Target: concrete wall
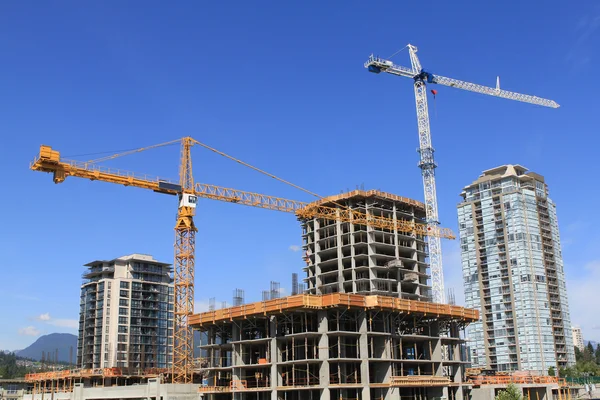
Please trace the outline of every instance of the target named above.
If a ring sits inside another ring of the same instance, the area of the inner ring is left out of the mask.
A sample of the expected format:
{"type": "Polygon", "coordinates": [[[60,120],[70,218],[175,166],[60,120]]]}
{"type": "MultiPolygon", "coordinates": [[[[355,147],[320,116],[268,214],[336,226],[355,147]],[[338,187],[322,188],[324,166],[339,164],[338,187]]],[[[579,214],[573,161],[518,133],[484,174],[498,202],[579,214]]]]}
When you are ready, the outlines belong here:
{"type": "Polygon", "coordinates": [[[29,394],[23,395],[23,400],[84,400],[123,399],[152,399],[160,400],[161,396],[165,400],[190,400],[199,398],[198,389],[199,385],[189,384],[160,384],[157,379],[150,379],[148,384],[112,387],[85,387],[81,384],[76,384],[72,393],[66,392],[29,394]]]}

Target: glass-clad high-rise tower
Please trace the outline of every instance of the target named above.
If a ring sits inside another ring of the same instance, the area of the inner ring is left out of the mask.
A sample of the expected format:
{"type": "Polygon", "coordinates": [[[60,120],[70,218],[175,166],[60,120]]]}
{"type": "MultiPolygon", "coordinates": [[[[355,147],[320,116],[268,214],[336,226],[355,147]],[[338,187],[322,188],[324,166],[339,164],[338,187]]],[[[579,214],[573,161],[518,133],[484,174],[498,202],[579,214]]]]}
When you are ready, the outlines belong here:
{"type": "Polygon", "coordinates": [[[546,374],[549,368],[565,367],[575,362],[570,320],[555,204],[548,196],[548,189],[543,177],[519,165],[505,165],[485,171],[461,193],[462,201],[458,206],[462,264],[466,307],[480,309],[480,321],[470,325],[468,332],[471,362],[474,367],[488,367],[499,371],[526,370],[546,374]]]}

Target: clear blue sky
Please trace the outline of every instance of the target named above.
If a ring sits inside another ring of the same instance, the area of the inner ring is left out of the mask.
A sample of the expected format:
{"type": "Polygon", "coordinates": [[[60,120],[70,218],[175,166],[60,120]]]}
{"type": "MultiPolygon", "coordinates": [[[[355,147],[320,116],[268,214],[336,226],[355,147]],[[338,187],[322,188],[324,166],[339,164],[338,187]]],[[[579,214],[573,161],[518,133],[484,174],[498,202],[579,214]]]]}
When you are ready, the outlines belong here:
{"type": "MultiPolygon", "coordinates": [[[[50,175],[31,172],[27,167],[43,142],[69,156],[135,148],[189,135],[325,196],[362,185],[422,200],[423,196],[418,162],[416,122],[411,80],[368,73],[362,65],[371,52],[387,57],[410,42],[418,46],[422,64],[434,73],[493,86],[499,74],[503,88],[554,99],[562,108],[548,109],[439,87],[432,123],[433,143],[437,150],[440,215],[443,225],[456,229],[456,206],[461,188],[476,178],[482,170],[506,163],[519,163],[545,176],[558,207],[574,324],[582,325],[585,338],[600,340],[600,312],[585,306],[585,297],[599,301],[600,261],[598,254],[598,165],[596,158],[600,83],[595,79],[600,59],[600,7],[593,1],[571,4],[563,1],[490,3],[473,1],[461,8],[451,4],[427,3],[417,6],[390,3],[328,2],[155,2],[59,2],[7,1],[0,3],[0,108],[2,190],[0,306],[0,349],[24,348],[39,334],[61,331],[76,333],[71,327],[77,319],[82,265],[96,259],[109,259],[134,252],[149,253],[162,261],[172,262],[176,199],[146,191],[72,178],[55,186],[50,175]]],[[[211,298],[231,302],[233,288],[245,288],[247,301],[257,300],[273,279],[290,289],[291,272],[302,272],[301,254],[289,248],[301,244],[300,226],[292,215],[205,200],[198,207],[196,298],[199,308],[211,298]]],[[[311,197],[197,147],[193,151],[196,181],[311,201],[311,197]]],[[[169,147],[111,162],[112,166],[177,179],[178,148],[169,147]]],[[[460,261],[457,243],[444,243],[446,280],[462,300],[460,261]]],[[[393,58],[398,64],[410,64],[405,50],[393,58]]]]}

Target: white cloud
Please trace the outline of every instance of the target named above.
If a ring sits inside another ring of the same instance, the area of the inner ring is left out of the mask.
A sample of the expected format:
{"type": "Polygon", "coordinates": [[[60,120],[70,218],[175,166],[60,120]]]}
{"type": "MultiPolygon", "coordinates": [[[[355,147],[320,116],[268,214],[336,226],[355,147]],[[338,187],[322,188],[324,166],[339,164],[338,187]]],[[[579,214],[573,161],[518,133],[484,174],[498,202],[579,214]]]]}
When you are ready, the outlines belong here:
{"type": "Polygon", "coordinates": [[[589,340],[600,341],[600,331],[596,330],[598,320],[600,322],[600,308],[591,306],[600,303],[600,290],[598,290],[598,282],[600,282],[600,260],[595,260],[586,264],[581,268],[567,266],[567,269],[576,268],[578,271],[577,277],[573,278],[569,276],[567,280],[568,299],[572,326],[581,326],[584,340],[589,340]]]}
{"type": "Polygon", "coordinates": [[[30,336],[39,336],[41,332],[41,331],[36,328],[32,326],[27,326],[29,327],[22,328],[18,330],[19,335],[30,336]]]}
{"type": "Polygon", "coordinates": [[[45,313],[40,315],[39,316],[35,318],[40,321],[49,321],[51,318],[49,313],[45,313]]]}
{"type": "Polygon", "coordinates": [[[73,319],[55,319],[51,317],[49,313],[44,313],[34,318],[37,320],[53,326],[66,328],[73,329],[78,329],[78,321],[73,319]]]}
{"type": "Polygon", "coordinates": [[[289,251],[290,250],[294,252],[297,252],[301,250],[301,246],[295,245],[290,245],[289,247],[289,251]]]}

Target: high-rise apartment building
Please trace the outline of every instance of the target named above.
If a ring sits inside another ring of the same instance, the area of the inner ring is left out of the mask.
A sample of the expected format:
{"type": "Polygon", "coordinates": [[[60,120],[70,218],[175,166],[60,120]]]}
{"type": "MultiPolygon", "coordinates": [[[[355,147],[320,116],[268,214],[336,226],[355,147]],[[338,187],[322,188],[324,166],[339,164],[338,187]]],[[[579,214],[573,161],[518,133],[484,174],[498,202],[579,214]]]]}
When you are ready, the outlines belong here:
{"type": "Polygon", "coordinates": [[[574,346],[578,348],[581,351],[585,350],[584,349],[584,343],[581,328],[579,327],[572,327],[572,334],[574,346]]]}
{"type": "Polygon", "coordinates": [[[474,367],[489,367],[500,371],[527,370],[546,374],[549,368],[565,367],[574,363],[574,351],[555,203],[548,197],[548,188],[543,177],[518,165],[507,165],[484,171],[477,180],[462,190],[462,202],[457,206],[466,307],[480,309],[480,321],[470,325],[468,331],[471,361],[474,367]]]}
{"type": "Polygon", "coordinates": [[[77,365],[81,368],[105,368],[118,367],[132,370],[150,368],[169,368],[172,362],[173,348],[173,325],[174,289],[171,264],[159,262],[149,255],[133,254],[108,261],[94,261],[85,265],[89,269],[82,276],[84,280],[81,289],[79,332],[77,359],[77,365]]]}
{"type": "MultiPolygon", "coordinates": [[[[312,294],[343,293],[373,294],[425,301],[431,301],[431,287],[428,282],[429,274],[427,258],[427,244],[424,237],[399,231],[314,217],[302,221],[303,237],[306,265],[304,269],[306,273],[307,293],[312,294]]],[[[351,192],[325,198],[311,204],[336,208],[347,208],[367,215],[424,224],[426,216],[424,204],[414,200],[374,190],[366,191],[356,190],[351,192]]]]}

